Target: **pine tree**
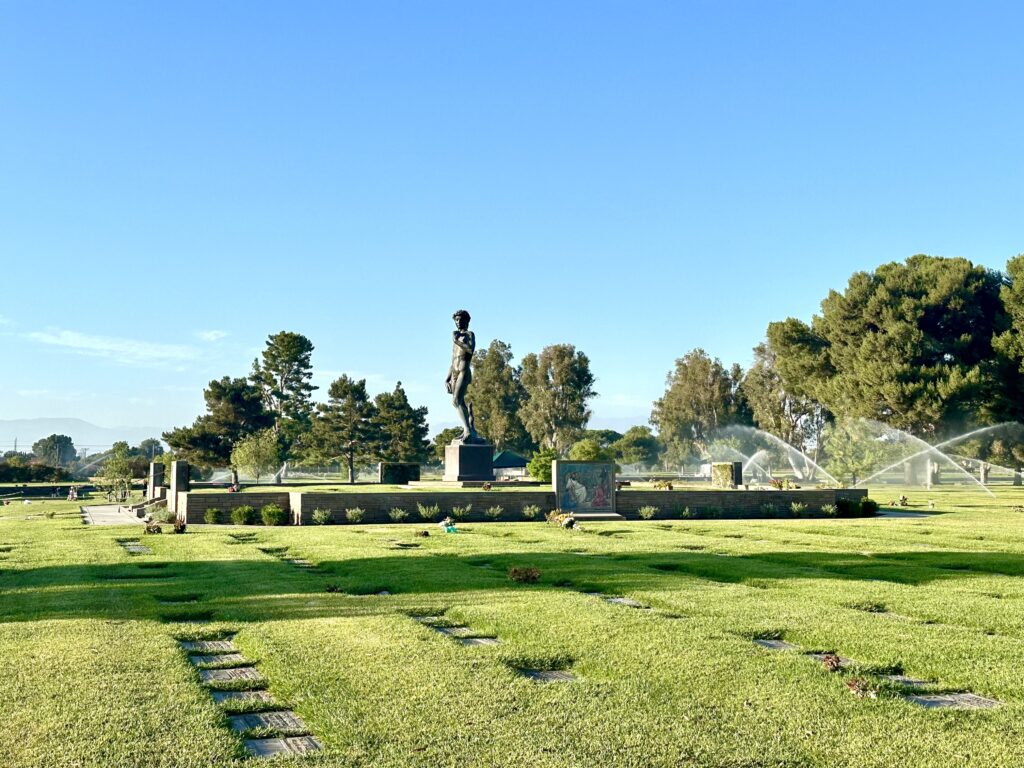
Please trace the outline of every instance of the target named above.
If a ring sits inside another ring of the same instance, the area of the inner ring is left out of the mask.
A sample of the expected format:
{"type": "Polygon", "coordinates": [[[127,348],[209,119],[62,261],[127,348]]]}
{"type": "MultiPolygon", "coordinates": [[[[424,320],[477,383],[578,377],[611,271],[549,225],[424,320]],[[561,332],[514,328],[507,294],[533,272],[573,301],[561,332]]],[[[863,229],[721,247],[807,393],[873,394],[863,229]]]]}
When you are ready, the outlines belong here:
{"type": "Polygon", "coordinates": [[[374,421],[376,410],[367,393],[365,379],[357,381],[344,374],[331,384],[328,391],[328,403],[319,405],[307,441],[305,456],[327,464],[343,458],[347,465],[349,483],[355,483],[355,464],[370,461],[377,451],[380,438],[378,427],[374,421]]]}
{"type": "Polygon", "coordinates": [[[430,444],[427,439],[428,429],[426,419],[427,407],[412,408],[401,383],[397,382],[394,392],[378,394],[374,401],[376,412],[371,421],[379,440],[378,456],[382,461],[393,462],[423,462],[428,459],[430,444]]]}

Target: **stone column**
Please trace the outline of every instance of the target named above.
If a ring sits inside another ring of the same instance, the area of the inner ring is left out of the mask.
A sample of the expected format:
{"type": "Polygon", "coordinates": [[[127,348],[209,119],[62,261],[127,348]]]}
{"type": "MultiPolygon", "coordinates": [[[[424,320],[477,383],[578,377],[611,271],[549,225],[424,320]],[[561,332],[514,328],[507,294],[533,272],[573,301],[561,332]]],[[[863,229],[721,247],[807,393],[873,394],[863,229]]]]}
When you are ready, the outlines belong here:
{"type": "Polygon", "coordinates": [[[150,465],[146,497],[149,501],[157,498],[157,489],[162,487],[164,483],[164,479],[165,467],[163,463],[157,462],[151,462],[150,465]]]}
{"type": "Polygon", "coordinates": [[[1024,478],[1024,468],[1019,468],[1014,472],[1013,481],[1013,486],[1022,486],[1022,478],[1024,478]]]}
{"type": "Polygon", "coordinates": [[[182,461],[176,460],[172,462],[169,496],[168,499],[168,510],[177,515],[178,510],[177,497],[177,493],[190,490],[189,481],[190,468],[187,461],[182,461]]]}

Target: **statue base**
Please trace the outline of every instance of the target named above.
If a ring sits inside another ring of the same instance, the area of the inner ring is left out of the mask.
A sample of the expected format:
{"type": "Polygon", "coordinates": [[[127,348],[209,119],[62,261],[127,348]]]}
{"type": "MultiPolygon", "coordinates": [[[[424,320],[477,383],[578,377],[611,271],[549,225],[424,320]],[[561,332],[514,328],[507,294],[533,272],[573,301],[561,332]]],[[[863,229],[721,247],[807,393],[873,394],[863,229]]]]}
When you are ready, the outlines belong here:
{"type": "Polygon", "coordinates": [[[492,461],[493,457],[493,447],[486,443],[454,443],[445,446],[445,471],[443,481],[490,481],[494,480],[492,461]]]}

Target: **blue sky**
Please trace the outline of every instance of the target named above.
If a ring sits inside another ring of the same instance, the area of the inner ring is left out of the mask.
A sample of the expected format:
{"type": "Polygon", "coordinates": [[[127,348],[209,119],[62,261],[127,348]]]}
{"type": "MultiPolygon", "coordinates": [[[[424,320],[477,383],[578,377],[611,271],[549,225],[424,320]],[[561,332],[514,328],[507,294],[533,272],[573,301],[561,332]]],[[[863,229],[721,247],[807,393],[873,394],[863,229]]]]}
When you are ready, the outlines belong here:
{"type": "Polygon", "coordinates": [[[105,425],[171,426],[190,422],[202,409],[201,388],[214,376],[245,375],[268,334],[287,328],[310,337],[321,387],[343,371],[366,379],[374,392],[402,380],[414,402],[428,405],[435,429],[455,421],[442,385],[449,356],[451,312],[470,309],[480,344],[501,337],[517,355],[567,341],[589,354],[597,377],[596,426],[644,423],[675,359],[694,347],[745,365],[770,320],[811,316],[830,287],[841,287],[852,272],[919,253],[966,257],[995,269],[1023,250],[1021,5],[1013,3],[623,2],[60,3],[7,0],[0,11],[0,419],[73,415],[105,425]]]}

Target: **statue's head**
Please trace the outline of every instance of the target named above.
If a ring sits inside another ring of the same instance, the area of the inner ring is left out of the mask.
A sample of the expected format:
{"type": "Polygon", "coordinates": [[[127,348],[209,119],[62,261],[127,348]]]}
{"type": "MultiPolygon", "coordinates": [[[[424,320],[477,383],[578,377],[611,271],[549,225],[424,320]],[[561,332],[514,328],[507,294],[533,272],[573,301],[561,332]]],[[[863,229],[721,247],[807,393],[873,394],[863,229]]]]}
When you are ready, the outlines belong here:
{"type": "Polygon", "coordinates": [[[463,309],[460,309],[453,314],[453,319],[460,330],[464,330],[468,328],[471,318],[469,312],[463,309]]]}

